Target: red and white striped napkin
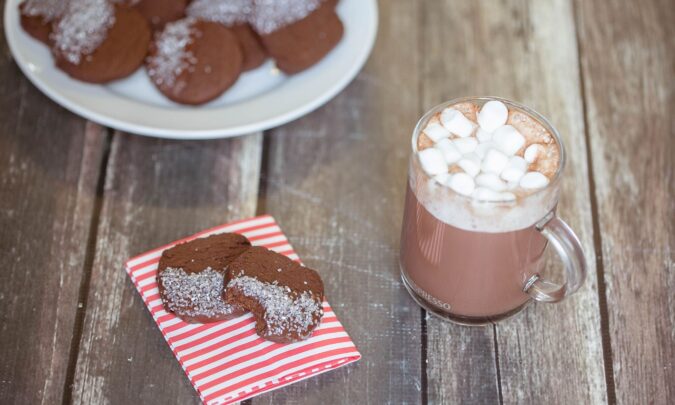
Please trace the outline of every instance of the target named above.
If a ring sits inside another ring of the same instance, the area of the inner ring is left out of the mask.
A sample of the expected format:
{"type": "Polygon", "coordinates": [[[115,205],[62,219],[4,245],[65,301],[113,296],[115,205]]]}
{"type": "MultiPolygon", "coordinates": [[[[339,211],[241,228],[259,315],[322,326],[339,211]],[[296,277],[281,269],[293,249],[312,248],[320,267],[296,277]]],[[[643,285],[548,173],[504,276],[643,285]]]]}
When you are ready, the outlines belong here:
{"type": "Polygon", "coordinates": [[[320,326],[307,341],[290,344],[280,344],[266,341],[255,334],[253,315],[248,314],[229,321],[205,324],[188,324],[164,310],[158,291],[156,280],[158,262],[163,251],[178,243],[218,233],[235,232],[246,236],[253,244],[266,247],[299,262],[299,258],[272,216],[261,216],[212,228],[133,258],[126,262],[126,270],[169,345],[203,402],[209,404],[227,404],[245,399],[304,379],[361,359],[360,354],[327,302],[323,303],[325,313],[320,326]]]}

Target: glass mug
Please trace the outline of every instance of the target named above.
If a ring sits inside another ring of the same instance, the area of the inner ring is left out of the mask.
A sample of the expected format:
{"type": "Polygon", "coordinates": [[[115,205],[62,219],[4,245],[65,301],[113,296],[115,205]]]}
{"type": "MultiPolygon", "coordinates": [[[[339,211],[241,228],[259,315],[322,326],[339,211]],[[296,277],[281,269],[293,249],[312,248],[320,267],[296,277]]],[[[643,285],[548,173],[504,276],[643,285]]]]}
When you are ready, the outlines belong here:
{"type": "Polygon", "coordinates": [[[555,215],[566,157],[559,133],[546,119],[536,112],[518,103],[494,97],[471,97],[448,101],[433,108],[419,120],[412,135],[412,155],[410,159],[401,239],[400,264],[403,283],[416,302],[430,312],[444,319],[467,325],[480,325],[498,321],[517,313],[533,300],[550,303],[559,301],[578,290],[583,283],[586,273],[586,263],[580,242],[570,227],[555,215]],[[430,118],[447,107],[464,102],[473,102],[480,107],[489,100],[498,100],[504,103],[510,111],[517,110],[528,115],[544,127],[558,144],[560,157],[557,172],[546,186],[518,199],[516,202],[482,202],[457,193],[449,187],[438,182],[421,168],[417,151],[418,137],[430,118]],[[549,243],[559,255],[565,270],[565,282],[558,285],[539,276],[543,263],[544,251],[549,243]]]}

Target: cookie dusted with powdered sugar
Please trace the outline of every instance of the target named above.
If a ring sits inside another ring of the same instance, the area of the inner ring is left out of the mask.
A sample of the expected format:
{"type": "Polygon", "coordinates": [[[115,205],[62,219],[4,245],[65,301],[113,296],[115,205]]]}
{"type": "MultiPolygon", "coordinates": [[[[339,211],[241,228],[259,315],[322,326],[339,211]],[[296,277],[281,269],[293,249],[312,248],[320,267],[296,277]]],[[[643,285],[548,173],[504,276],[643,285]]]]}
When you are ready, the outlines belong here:
{"type": "Polygon", "coordinates": [[[75,79],[93,83],[105,83],[128,76],[139,68],[146,55],[150,38],[150,30],[144,18],[134,9],[112,3],[106,0],[71,0],[62,16],[54,25],[50,40],[56,66],[75,79]]]}
{"type": "Polygon", "coordinates": [[[335,1],[313,0],[253,0],[254,12],[250,22],[254,30],[259,34],[264,45],[271,57],[275,59],[278,68],[285,73],[290,74],[296,73],[311,67],[322,59],[335,47],[342,37],[344,28],[339,18],[335,12],[335,1]]]}
{"type": "Polygon", "coordinates": [[[147,20],[153,29],[160,29],[166,24],[170,22],[179,20],[185,17],[185,11],[189,1],[187,0],[125,0],[129,3],[133,3],[135,7],[147,20]]]}
{"type": "Polygon", "coordinates": [[[48,44],[50,35],[52,31],[52,24],[60,18],[66,9],[67,1],[61,0],[24,0],[19,6],[21,26],[26,32],[43,43],[48,44]]]}
{"type": "Polygon", "coordinates": [[[243,236],[237,234],[225,233],[194,240],[186,243],[180,244],[164,251],[159,263],[157,281],[160,295],[166,310],[173,313],[184,321],[204,323],[230,319],[243,314],[243,310],[226,302],[222,296],[227,279],[227,266],[238,256],[250,248],[250,242],[243,236]]]}
{"type": "Polygon", "coordinates": [[[146,68],[151,80],[162,93],[175,102],[193,105],[205,103],[217,97],[235,83],[242,71],[243,55],[240,46],[233,32],[220,24],[189,18],[167,24],[162,31],[157,32],[150,48],[150,53],[146,61],[146,68]]]}
{"type": "Polygon", "coordinates": [[[323,283],[318,273],[295,262],[282,255],[262,247],[252,247],[230,263],[228,270],[229,281],[225,291],[225,297],[228,303],[239,306],[252,312],[256,319],[256,333],[265,339],[281,343],[295,342],[309,338],[314,330],[319,326],[323,313],[322,305],[324,293],[323,283]]]}
{"type": "Polygon", "coordinates": [[[232,30],[239,42],[243,53],[243,70],[246,71],[253,69],[261,65],[267,57],[267,53],[262,44],[259,36],[256,34],[248,23],[253,14],[253,0],[194,0],[189,5],[186,12],[188,16],[207,21],[219,23],[232,30]]]}

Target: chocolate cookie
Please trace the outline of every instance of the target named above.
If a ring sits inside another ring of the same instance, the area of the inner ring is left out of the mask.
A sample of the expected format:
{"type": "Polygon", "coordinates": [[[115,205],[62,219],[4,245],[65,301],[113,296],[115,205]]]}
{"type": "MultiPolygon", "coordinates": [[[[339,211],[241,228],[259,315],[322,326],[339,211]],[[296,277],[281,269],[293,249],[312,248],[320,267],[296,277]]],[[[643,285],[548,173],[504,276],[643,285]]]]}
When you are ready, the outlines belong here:
{"type": "Polygon", "coordinates": [[[128,7],[133,7],[137,5],[140,1],[141,0],[109,0],[113,3],[121,5],[128,7]]]}
{"type": "Polygon", "coordinates": [[[48,44],[50,35],[52,31],[52,23],[60,18],[66,8],[67,2],[60,0],[26,0],[19,4],[21,26],[26,32],[43,43],[48,44]]]}
{"type": "Polygon", "coordinates": [[[186,15],[207,21],[217,22],[232,30],[236,36],[241,46],[243,53],[243,70],[245,71],[253,69],[259,66],[265,61],[267,54],[258,36],[249,25],[248,21],[251,17],[253,9],[253,5],[252,0],[195,0],[191,2],[186,11],[186,15]]]}
{"type": "MultiPolygon", "coordinates": [[[[166,23],[179,20],[185,16],[185,10],[188,4],[188,0],[136,0],[135,8],[145,17],[152,27],[154,29],[161,29],[166,23]]],[[[126,0],[130,2],[135,0],[126,0]]]]}
{"type": "Polygon", "coordinates": [[[51,38],[53,42],[52,49],[56,65],[73,78],[92,83],[104,83],[125,77],[134,72],[143,62],[150,39],[150,30],[144,18],[134,9],[119,5],[114,5],[106,0],[72,0],[60,20],[53,27],[51,38]]]}
{"type": "Polygon", "coordinates": [[[185,104],[202,104],[219,96],[237,80],[242,70],[243,55],[239,44],[233,32],[218,23],[202,21],[190,17],[167,24],[163,30],[155,34],[155,39],[150,48],[150,54],[145,64],[150,78],[160,91],[173,101],[185,104]]]}
{"type": "Polygon", "coordinates": [[[288,343],[307,339],[320,323],[323,312],[322,306],[324,290],[322,281],[318,273],[264,247],[252,247],[230,263],[228,267],[229,280],[225,292],[225,298],[228,303],[239,306],[252,312],[256,319],[256,333],[265,339],[281,343],[288,343]]]}
{"type": "Polygon", "coordinates": [[[223,292],[227,277],[226,266],[239,255],[250,248],[250,242],[244,237],[238,234],[224,233],[194,240],[186,243],[180,244],[163,252],[159,263],[157,281],[160,295],[166,310],[173,313],[184,321],[204,323],[230,319],[243,314],[243,310],[226,303],[223,298],[223,292]]]}
{"type": "Polygon", "coordinates": [[[254,29],[260,36],[263,44],[271,56],[276,62],[278,68],[285,73],[290,74],[299,72],[310,67],[319,61],[334,48],[343,35],[343,26],[335,11],[335,2],[319,0],[288,0],[280,2],[270,2],[266,0],[253,0],[255,9],[251,24],[254,29]]]}

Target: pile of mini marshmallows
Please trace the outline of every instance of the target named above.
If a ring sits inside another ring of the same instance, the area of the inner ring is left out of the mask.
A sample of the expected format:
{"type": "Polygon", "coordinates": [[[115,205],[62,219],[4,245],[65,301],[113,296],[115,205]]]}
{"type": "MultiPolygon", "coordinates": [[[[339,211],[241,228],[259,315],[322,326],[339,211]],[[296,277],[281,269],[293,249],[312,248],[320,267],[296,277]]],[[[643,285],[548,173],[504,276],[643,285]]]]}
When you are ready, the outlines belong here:
{"type": "Polygon", "coordinates": [[[465,196],[470,196],[479,201],[509,202],[515,200],[516,196],[512,191],[521,188],[525,192],[543,188],[549,183],[549,179],[543,174],[537,171],[528,171],[530,164],[534,163],[540,152],[540,145],[533,144],[525,149],[522,157],[515,154],[525,145],[526,139],[515,127],[506,124],[508,117],[508,109],[504,103],[494,100],[484,104],[477,116],[478,123],[474,123],[459,111],[451,107],[444,109],[439,117],[432,118],[423,130],[424,134],[434,142],[433,146],[418,152],[421,168],[438,182],[465,196]]]}

